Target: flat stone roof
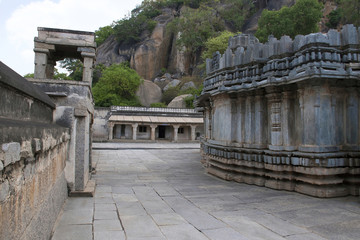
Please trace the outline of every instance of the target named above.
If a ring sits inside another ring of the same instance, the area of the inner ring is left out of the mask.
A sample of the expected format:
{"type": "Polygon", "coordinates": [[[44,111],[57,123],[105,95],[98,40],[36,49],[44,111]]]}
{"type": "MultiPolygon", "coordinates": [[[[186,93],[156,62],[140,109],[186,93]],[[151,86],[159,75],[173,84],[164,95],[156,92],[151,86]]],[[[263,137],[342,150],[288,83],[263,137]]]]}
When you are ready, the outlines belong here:
{"type": "Polygon", "coordinates": [[[203,124],[203,118],[183,117],[171,117],[151,116],[138,116],[118,115],[112,115],[109,119],[109,121],[120,122],[141,123],[165,124],[203,124]]]}

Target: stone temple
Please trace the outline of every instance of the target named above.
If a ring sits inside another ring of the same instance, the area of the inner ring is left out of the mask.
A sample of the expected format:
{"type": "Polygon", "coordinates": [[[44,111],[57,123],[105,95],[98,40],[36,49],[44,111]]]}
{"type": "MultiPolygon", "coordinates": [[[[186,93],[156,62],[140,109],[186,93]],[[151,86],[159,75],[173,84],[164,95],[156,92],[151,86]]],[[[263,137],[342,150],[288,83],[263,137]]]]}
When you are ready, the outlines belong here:
{"type": "MultiPolygon", "coordinates": [[[[278,40],[272,37],[264,45],[251,35],[239,35],[230,39],[227,51],[222,55],[215,53],[213,59],[207,60],[207,76],[204,81],[204,90],[195,103],[204,116],[204,121],[194,112],[187,112],[184,119],[183,110],[168,109],[166,113],[156,110],[158,115],[152,118],[148,110],[113,108],[110,114],[107,109],[94,125],[96,119],[91,89],[92,69],[95,58],[96,46],[94,33],[60,29],[38,28],[38,35],[35,39],[35,78],[26,80],[0,61],[0,238],[25,240],[50,239],[57,218],[68,196],[93,196],[95,182],[91,179],[92,165],[92,136],[103,137],[107,140],[124,139],[155,141],[165,139],[173,141],[196,140],[203,131],[197,129],[204,123],[204,136],[201,140],[202,162],[209,173],[224,179],[282,190],[294,191],[318,197],[333,197],[359,194],[360,172],[360,122],[360,29],[348,24],[340,32],[332,30],[325,34],[318,33],[305,36],[298,36],[293,40],[286,36],[278,40]],[[52,80],[55,62],[67,57],[80,59],[84,63],[83,81],[52,80]],[[95,136],[94,129],[103,134],[95,136]]],[[[186,208],[186,212],[193,216],[198,216],[186,208]]],[[[147,201],[148,191],[142,195],[147,201]]],[[[188,200],[184,200],[183,206],[188,206],[188,200]]],[[[197,221],[204,225],[207,221],[197,221]]]]}
{"type": "Polygon", "coordinates": [[[266,44],[260,44],[254,36],[242,34],[231,38],[226,52],[222,55],[215,53],[212,59],[207,60],[207,76],[204,81],[204,91],[197,101],[197,106],[202,107],[204,114],[205,136],[202,142],[202,161],[209,173],[224,179],[277,189],[293,191],[319,197],[333,197],[351,195],[359,195],[360,173],[360,127],[359,123],[360,105],[360,28],[356,28],[352,25],[345,25],[340,33],[331,29],[327,34],[317,33],[304,36],[299,35],[293,40],[285,35],[279,40],[270,37],[266,44]]]}

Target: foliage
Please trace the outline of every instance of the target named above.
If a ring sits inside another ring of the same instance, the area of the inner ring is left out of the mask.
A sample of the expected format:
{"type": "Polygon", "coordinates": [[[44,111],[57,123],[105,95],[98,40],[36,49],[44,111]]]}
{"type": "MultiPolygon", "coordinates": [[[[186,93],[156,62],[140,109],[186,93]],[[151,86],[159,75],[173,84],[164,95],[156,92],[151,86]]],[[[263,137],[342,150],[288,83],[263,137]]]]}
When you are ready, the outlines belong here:
{"type": "Polygon", "coordinates": [[[224,53],[228,46],[228,44],[229,38],[235,35],[234,33],[227,31],[222,31],[219,36],[213,37],[208,39],[205,43],[205,52],[204,50],[201,57],[204,61],[205,60],[208,58],[212,58],[212,54],[217,51],[218,51],[222,54],[224,53]]]}
{"type": "Polygon", "coordinates": [[[141,83],[141,78],[135,71],[124,64],[114,64],[104,70],[101,77],[99,81],[93,88],[93,94],[96,106],[107,107],[112,105],[127,106],[140,106],[139,101],[136,96],[135,93],[141,83]]]}
{"type": "Polygon", "coordinates": [[[185,90],[180,91],[178,95],[191,94],[194,96],[197,95],[195,96],[200,96],[203,88],[203,85],[202,85],[198,88],[189,88],[185,90]]]}
{"type": "Polygon", "coordinates": [[[165,91],[164,92],[162,98],[162,103],[163,101],[166,105],[170,103],[174,98],[178,96],[180,92],[180,88],[178,86],[176,87],[171,87],[169,88],[165,91]]]}
{"type": "Polygon", "coordinates": [[[342,22],[346,24],[347,23],[351,23],[359,27],[360,25],[360,1],[358,0],[341,0],[340,6],[343,12],[342,18],[342,22]]]}
{"type": "Polygon", "coordinates": [[[251,16],[254,12],[255,11],[255,7],[252,0],[223,0],[224,4],[219,9],[219,13],[222,18],[225,19],[226,22],[231,25],[232,29],[236,31],[241,31],[243,25],[245,20],[251,16]]]}
{"type": "Polygon", "coordinates": [[[27,73],[29,74],[25,74],[24,77],[25,78],[34,78],[34,73],[27,73]]]}
{"type": "Polygon", "coordinates": [[[102,75],[102,73],[106,68],[106,66],[102,64],[97,64],[99,65],[96,65],[93,71],[93,75],[92,86],[95,86],[100,79],[102,75]]]}
{"type": "Polygon", "coordinates": [[[221,31],[225,29],[224,23],[216,13],[214,9],[208,6],[202,5],[197,9],[185,8],[183,12],[182,17],[176,18],[167,26],[173,34],[178,34],[178,38],[177,43],[179,47],[186,47],[186,50],[192,53],[196,53],[201,49],[208,38],[214,36],[217,32],[221,31]]]}
{"type": "Polygon", "coordinates": [[[317,24],[320,20],[322,16],[322,4],[315,0],[298,0],[294,6],[290,7],[284,7],[277,11],[270,11],[265,9],[262,13],[258,23],[258,29],[255,35],[258,37],[261,42],[265,42],[270,34],[277,38],[281,38],[282,35],[288,35],[293,38],[299,34],[305,35],[319,30],[317,24]]]}
{"type": "MultiPolygon", "coordinates": [[[[57,68],[54,68],[54,74],[53,79],[62,80],[73,80],[65,73],[60,73],[57,68]]],[[[34,73],[29,73],[23,76],[26,78],[34,78],[34,73]]]]}
{"type": "Polygon", "coordinates": [[[60,73],[57,68],[54,68],[54,74],[53,78],[59,80],[72,80],[70,76],[69,76],[65,73],[60,73]]]}
{"type": "Polygon", "coordinates": [[[107,25],[109,26],[101,27],[95,31],[95,41],[97,44],[97,46],[99,46],[110,36],[115,33],[114,32],[113,25],[107,25]]]}
{"type": "Polygon", "coordinates": [[[165,103],[161,102],[158,102],[150,104],[150,107],[157,108],[167,108],[167,105],[165,103]]]}
{"type": "Polygon", "coordinates": [[[82,62],[78,59],[65,58],[64,60],[60,61],[60,65],[61,67],[66,69],[69,73],[69,80],[82,81],[83,71],[83,66],[82,62]]]}
{"type": "Polygon", "coordinates": [[[192,96],[189,96],[184,99],[186,108],[192,108],[193,110],[194,106],[193,103],[195,98],[194,95],[190,95],[192,96]]]}
{"type": "Polygon", "coordinates": [[[327,27],[332,28],[336,28],[337,26],[340,22],[343,16],[342,10],[343,9],[339,8],[338,9],[331,11],[328,16],[329,21],[326,24],[327,27]]]}
{"type": "Polygon", "coordinates": [[[114,23],[114,33],[119,43],[124,44],[133,44],[138,43],[141,39],[142,33],[147,30],[149,34],[151,34],[157,23],[153,18],[161,14],[161,1],[144,0],[140,6],[134,9],[131,13],[131,15],[114,23]]]}

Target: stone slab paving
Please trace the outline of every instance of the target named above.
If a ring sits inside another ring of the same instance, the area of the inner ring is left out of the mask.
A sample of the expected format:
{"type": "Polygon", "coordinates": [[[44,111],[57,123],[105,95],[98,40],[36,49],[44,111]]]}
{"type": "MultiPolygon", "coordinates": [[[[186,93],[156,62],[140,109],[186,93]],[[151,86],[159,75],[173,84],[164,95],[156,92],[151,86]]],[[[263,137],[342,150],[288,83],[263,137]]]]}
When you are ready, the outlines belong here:
{"type": "Polygon", "coordinates": [[[93,152],[93,162],[96,173],[93,177],[98,182],[94,198],[69,198],[65,204],[63,212],[57,222],[52,239],[57,240],[75,239],[80,240],[165,240],[261,240],[287,240],[360,239],[360,197],[347,197],[331,199],[320,199],[292,192],[280,191],[244,184],[223,181],[205,173],[200,163],[199,144],[143,143],[96,143],[93,152]]]}

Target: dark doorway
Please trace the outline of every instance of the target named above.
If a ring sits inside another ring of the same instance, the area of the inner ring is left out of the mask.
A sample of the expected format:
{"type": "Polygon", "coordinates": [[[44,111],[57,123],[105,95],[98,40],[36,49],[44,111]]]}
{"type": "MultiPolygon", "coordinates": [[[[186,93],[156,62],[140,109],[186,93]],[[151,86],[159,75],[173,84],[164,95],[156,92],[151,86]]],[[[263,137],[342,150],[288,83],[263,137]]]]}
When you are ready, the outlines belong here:
{"type": "Polygon", "coordinates": [[[158,128],[159,134],[159,138],[164,139],[165,138],[165,134],[166,130],[165,132],[166,127],[164,126],[159,126],[159,130],[158,128]]]}

